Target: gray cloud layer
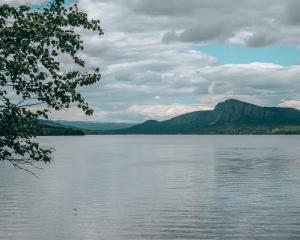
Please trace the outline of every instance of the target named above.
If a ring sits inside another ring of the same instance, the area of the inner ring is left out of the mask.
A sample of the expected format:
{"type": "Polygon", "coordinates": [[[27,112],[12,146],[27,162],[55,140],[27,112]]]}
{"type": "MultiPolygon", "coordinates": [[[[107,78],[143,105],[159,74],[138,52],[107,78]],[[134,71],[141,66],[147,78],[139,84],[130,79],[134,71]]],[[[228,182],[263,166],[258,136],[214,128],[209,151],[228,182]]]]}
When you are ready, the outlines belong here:
{"type": "Polygon", "coordinates": [[[12,6],[18,6],[22,4],[22,5],[31,4],[41,4],[46,2],[46,0],[0,0],[0,4],[8,4],[12,6]]]}
{"type": "MultiPolygon", "coordinates": [[[[245,44],[251,47],[260,47],[269,45],[284,44],[300,46],[300,0],[243,0],[235,1],[211,0],[80,0],[79,4],[82,9],[88,12],[90,16],[101,20],[105,35],[101,37],[86,32],[82,32],[86,47],[82,55],[86,58],[89,67],[101,66],[103,78],[99,85],[84,89],[85,95],[97,111],[93,119],[104,121],[140,121],[150,118],[163,119],[194,110],[211,108],[219,101],[231,97],[263,105],[275,105],[300,107],[300,80],[300,67],[296,66],[289,68],[267,63],[258,63],[239,65],[223,65],[216,59],[198,51],[193,50],[203,44],[216,42],[224,44],[237,43],[245,44]]],[[[81,112],[74,110],[68,114],[64,112],[54,113],[54,117],[83,119],[81,112]]],[[[19,0],[3,0],[16,4],[19,0]]]]}

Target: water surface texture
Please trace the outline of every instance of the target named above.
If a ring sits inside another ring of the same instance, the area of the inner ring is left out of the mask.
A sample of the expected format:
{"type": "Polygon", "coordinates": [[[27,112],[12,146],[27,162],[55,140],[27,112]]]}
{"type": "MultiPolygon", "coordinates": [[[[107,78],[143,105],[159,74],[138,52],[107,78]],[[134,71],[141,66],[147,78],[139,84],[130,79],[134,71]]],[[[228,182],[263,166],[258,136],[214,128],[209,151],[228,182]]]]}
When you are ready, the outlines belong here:
{"type": "Polygon", "coordinates": [[[0,239],[11,240],[84,240],[109,240],[120,239],[124,240],[147,239],[180,239],[255,240],[281,240],[300,239],[300,136],[87,136],[83,137],[45,137],[38,140],[44,144],[55,147],[54,162],[41,170],[36,170],[38,178],[33,177],[27,173],[15,170],[5,163],[0,163],[0,239]]]}

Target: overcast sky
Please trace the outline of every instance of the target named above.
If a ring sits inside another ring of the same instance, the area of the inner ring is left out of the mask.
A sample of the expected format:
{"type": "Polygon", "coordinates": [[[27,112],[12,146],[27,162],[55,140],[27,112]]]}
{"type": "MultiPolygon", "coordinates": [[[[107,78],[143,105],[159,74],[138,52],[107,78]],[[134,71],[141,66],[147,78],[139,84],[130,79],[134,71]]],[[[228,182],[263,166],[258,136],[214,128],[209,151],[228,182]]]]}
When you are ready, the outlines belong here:
{"type": "MultiPolygon", "coordinates": [[[[300,28],[300,0],[137,0],[79,0],[79,6],[93,18],[100,19],[105,35],[100,37],[92,33],[84,32],[85,49],[82,54],[86,60],[88,67],[100,67],[103,76],[100,83],[83,90],[85,96],[96,111],[92,118],[85,118],[79,110],[64,111],[53,114],[55,118],[66,119],[128,122],[138,122],[148,119],[166,119],[185,112],[213,108],[217,103],[230,97],[265,106],[286,106],[300,108],[300,28]]],[[[0,1],[14,5],[22,3],[31,4],[40,4],[44,0],[0,0],[0,1]]]]}

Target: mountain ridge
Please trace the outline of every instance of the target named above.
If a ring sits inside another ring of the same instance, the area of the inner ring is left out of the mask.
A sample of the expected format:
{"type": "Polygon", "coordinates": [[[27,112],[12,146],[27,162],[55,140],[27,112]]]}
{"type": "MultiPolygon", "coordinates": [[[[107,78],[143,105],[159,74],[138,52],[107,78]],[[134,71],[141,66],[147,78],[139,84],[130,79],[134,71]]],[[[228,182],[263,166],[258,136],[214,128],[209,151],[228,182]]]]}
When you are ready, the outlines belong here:
{"type": "Polygon", "coordinates": [[[300,134],[300,110],[292,108],[272,107],[264,107],[234,99],[229,99],[217,104],[213,110],[197,111],[183,114],[164,121],[149,120],[143,123],[135,125],[129,128],[104,132],[104,134],[300,134]]]}

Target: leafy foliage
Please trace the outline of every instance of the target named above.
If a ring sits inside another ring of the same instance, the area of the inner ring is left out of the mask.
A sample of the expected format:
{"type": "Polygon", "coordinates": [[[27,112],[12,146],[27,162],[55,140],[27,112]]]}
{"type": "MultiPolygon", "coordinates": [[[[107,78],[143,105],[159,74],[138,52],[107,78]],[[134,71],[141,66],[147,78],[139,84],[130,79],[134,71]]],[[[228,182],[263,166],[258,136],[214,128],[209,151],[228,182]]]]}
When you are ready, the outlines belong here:
{"type": "Polygon", "coordinates": [[[36,161],[50,162],[51,158],[51,149],[45,149],[31,140],[36,134],[37,118],[48,118],[49,109],[59,110],[76,106],[84,111],[86,115],[91,115],[93,111],[78,90],[79,87],[93,84],[100,80],[99,68],[84,73],[85,61],[79,57],[79,53],[84,48],[79,32],[83,30],[96,31],[99,35],[103,34],[99,20],[90,20],[86,13],[79,11],[77,4],[68,7],[64,5],[64,0],[54,0],[45,8],[33,12],[28,6],[12,7],[8,5],[0,5],[0,160],[9,160],[15,167],[22,168],[22,164],[32,164],[36,161]],[[69,66],[72,62],[72,69],[80,70],[69,70],[65,68],[61,59],[70,58],[69,66]]]}

